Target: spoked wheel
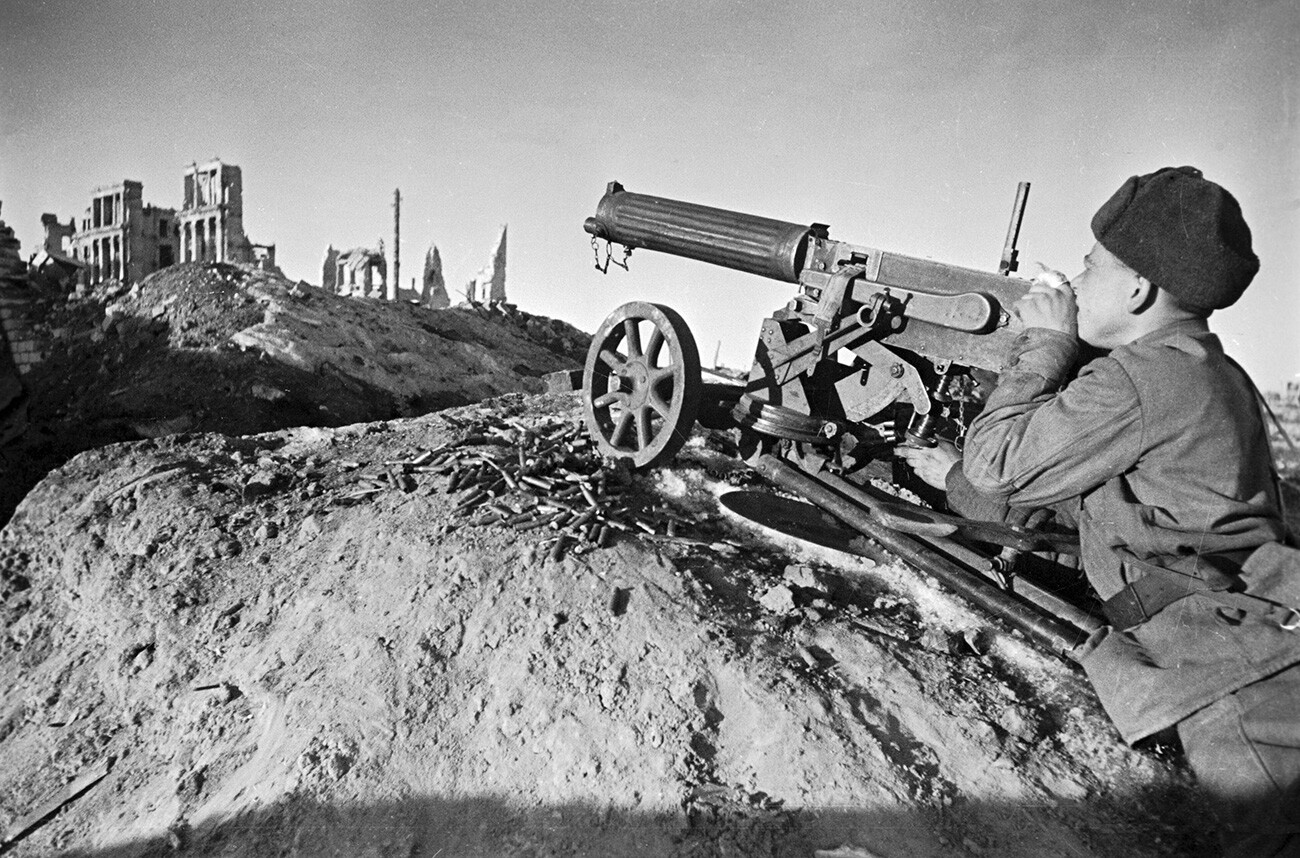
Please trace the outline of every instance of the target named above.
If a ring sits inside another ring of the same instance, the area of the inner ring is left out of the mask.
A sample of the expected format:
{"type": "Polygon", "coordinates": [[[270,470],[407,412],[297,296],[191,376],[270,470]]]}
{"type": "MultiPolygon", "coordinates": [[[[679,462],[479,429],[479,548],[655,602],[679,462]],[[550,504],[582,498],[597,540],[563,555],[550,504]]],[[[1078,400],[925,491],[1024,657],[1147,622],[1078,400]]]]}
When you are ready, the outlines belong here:
{"type": "Polygon", "coordinates": [[[583,392],[585,422],[602,455],[630,460],[634,467],[653,467],[671,460],[689,436],[700,406],[702,384],[698,351],[693,337],[680,314],[666,306],[643,302],[629,302],[610,314],[594,335],[585,366],[583,392]]]}

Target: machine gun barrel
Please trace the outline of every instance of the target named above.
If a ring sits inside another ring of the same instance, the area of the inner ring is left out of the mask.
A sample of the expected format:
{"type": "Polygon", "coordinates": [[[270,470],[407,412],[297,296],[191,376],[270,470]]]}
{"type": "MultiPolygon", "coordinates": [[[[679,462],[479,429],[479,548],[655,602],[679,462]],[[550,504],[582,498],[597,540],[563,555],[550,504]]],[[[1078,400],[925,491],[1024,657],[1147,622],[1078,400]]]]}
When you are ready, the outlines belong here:
{"type": "Polygon", "coordinates": [[[584,230],[594,237],[631,248],[643,247],[795,284],[803,268],[810,234],[826,235],[826,227],[818,223],[808,226],[659,197],[628,192],[616,182],[611,182],[598,205],[596,214],[584,222],[584,230]]]}

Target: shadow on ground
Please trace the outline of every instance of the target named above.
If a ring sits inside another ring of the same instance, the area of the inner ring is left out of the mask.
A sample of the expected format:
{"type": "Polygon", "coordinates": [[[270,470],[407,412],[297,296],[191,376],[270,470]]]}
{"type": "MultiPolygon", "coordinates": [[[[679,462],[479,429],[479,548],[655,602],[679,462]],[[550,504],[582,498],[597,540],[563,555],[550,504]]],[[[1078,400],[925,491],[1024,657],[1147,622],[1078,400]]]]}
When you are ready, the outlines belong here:
{"type": "Polygon", "coordinates": [[[521,808],[493,798],[414,798],[382,803],[333,806],[294,796],[266,808],[217,821],[178,824],[153,836],[95,849],[76,845],[76,832],[55,816],[9,851],[12,856],[59,855],[71,858],[147,858],[176,855],[273,856],[399,856],[403,858],[450,858],[464,856],[811,856],[818,850],[833,851],[847,845],[864,851],[842,853],[890,858],[959,855],[1041,856],[1210,856],[1218,854],[1202,805],[1190,794],[1180,793],[1028,806],[959,801],[947,807],[904,810],[836,808],[785,810],[773,801],[706,796],[675,812],[650,813],[575,803],[521,808]],[[1151,819],[1142,813],[1148,804],[1163,806],[1169,833],[1152,837],[1151,819]],[[1181,818],[1173,818],[1170,808],[1182,808],[1181,818]],[[1130,826],[1119,804],[1127,805],[1130,826]]]}

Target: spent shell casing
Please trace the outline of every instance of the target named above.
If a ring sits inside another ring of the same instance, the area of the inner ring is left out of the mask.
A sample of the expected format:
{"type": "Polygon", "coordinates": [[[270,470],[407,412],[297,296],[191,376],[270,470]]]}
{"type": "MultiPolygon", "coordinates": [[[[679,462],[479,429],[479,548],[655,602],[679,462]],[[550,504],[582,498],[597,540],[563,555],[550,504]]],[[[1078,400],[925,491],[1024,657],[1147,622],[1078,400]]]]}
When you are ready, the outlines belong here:
{"type": "Polygon", "coordinates": [[[597,547],[602,548],[608,547],[612,538],[612,529],[607,525],[600,527],[596,541],[597,547]]]}
{"type": "Polygon", "coordinates": [[[513,526],[517,526],[535,517],[538,514],[536,508],[529,508],[511,516],[503,520],[503,524],[513,526]]]}
{"type": "Polygon", "coordinates": [[[457,505],[455,509],[456,512],[466,511],[479,505],[488,499],[487,492],[480,489],[457,505]]]}
{"type": "Polygon", "coordinates": [[[454,501],[455,505],[459,506],[473,497],[486,494],[484,488],[480,486],[473,486],[456,497],[454,501]]]}
{"type": "Polygon", "coordinates": [[[570,526],[575,527],[583,527],[594,520],[597,512],[596,507],[591,507],[580,513],[570,522],[570,526]]]}
{"type": "Polygon", "coordinates": [[[566,534],[560,534],[556,540],[547,558],[553,562],[557,562],[563,557],[569,538],[566,534]]]}
{"type": "Polygon", "coordinates": [[[555,513],[544,514],[515,525],[516,529],[521,530],[529,530],[545,526],[563,514],[556,511],[555,513]]]}

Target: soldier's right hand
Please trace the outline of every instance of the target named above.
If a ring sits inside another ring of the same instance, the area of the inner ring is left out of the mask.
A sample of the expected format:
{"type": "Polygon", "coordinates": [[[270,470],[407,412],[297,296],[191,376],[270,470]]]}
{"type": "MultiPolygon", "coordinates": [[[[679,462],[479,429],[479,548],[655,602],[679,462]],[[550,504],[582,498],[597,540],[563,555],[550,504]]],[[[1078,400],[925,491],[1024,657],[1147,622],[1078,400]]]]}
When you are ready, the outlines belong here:
{"type": "Polygon", "coordinates": [[[1039,272],[1027,292],[1012,307],[1012,312],[1026,328],[1036,327],[1059,331],[1077,337],[1078,333],[1076,300],[1067,278],[1060,272],[1048,269],[1038,264],[1039,272]]]}

